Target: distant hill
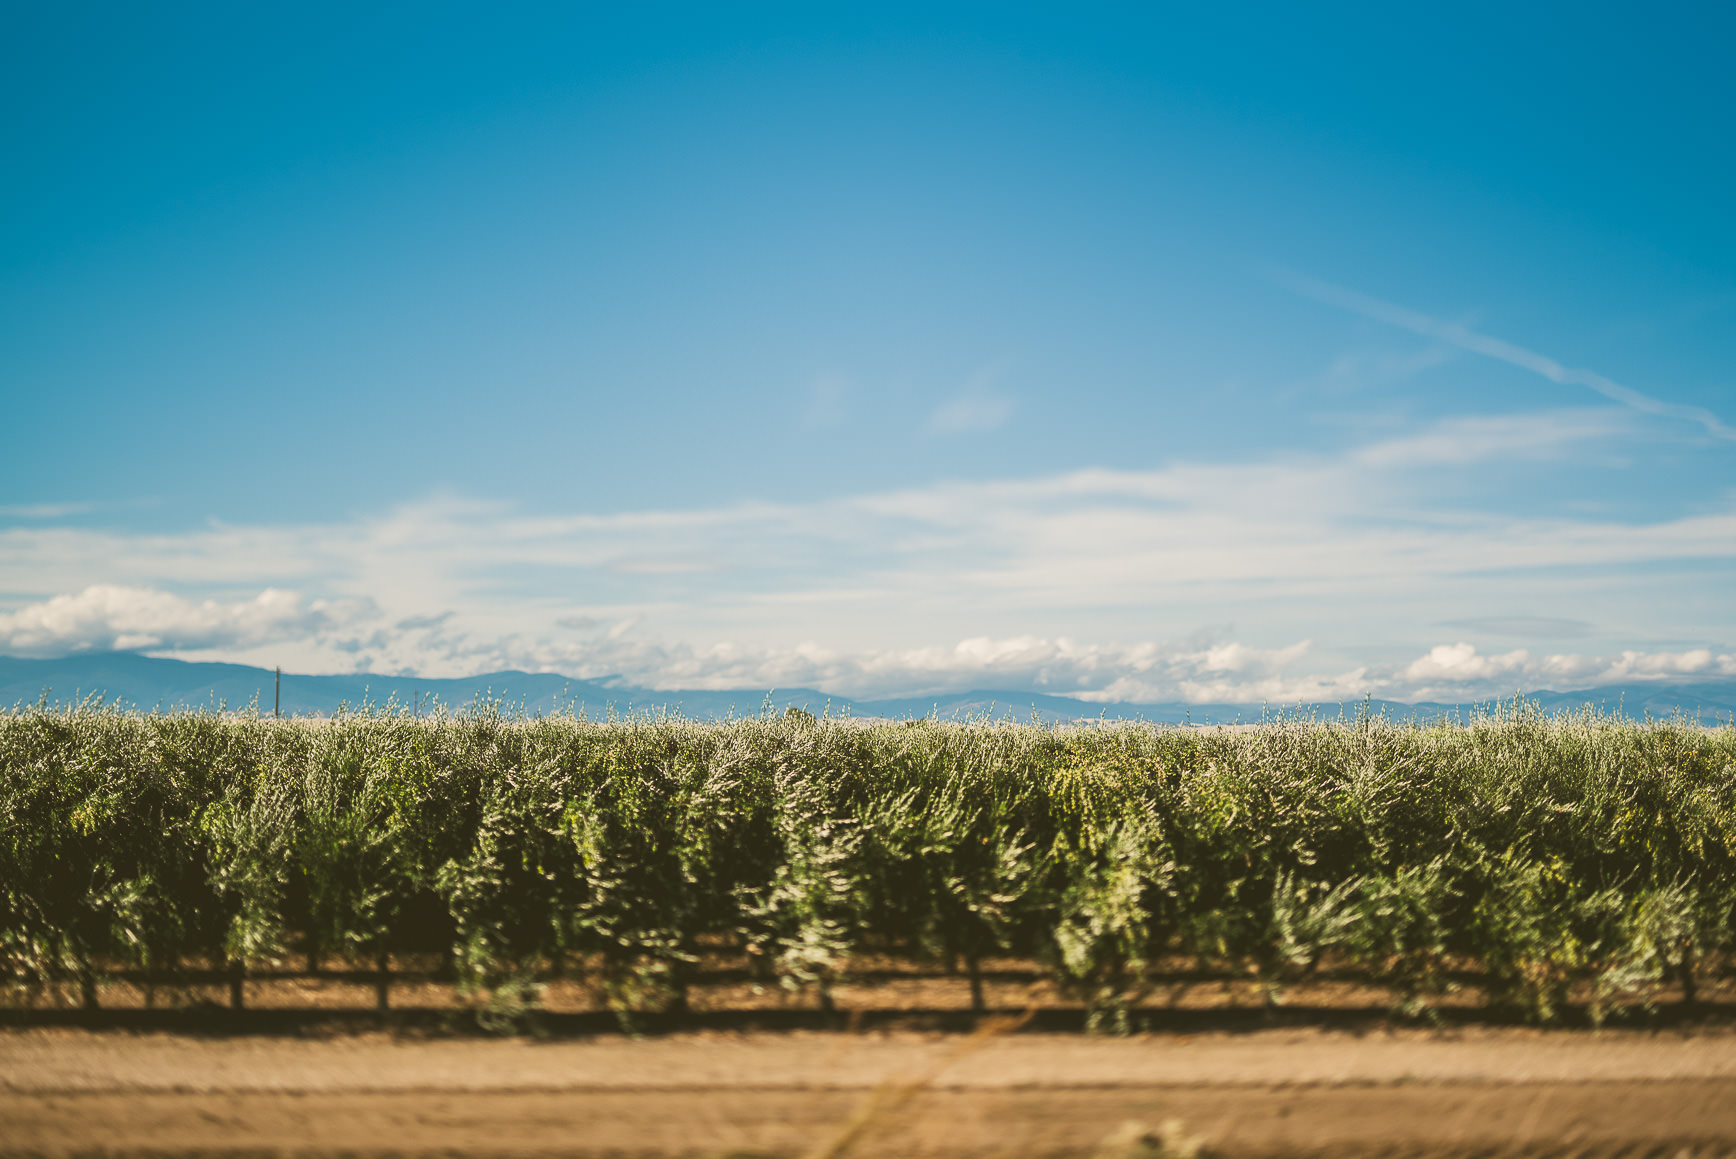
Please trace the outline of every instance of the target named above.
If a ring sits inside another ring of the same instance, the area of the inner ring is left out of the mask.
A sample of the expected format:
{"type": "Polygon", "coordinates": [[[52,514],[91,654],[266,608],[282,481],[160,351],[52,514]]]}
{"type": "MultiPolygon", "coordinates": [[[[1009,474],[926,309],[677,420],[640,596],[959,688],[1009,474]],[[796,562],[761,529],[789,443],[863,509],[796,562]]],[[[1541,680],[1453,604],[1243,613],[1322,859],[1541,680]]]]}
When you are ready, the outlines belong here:
{"type": "MultiPolygon", "coordinates": [[[[654,691],[545,673],[504,671],[463,678],[432,678],[373,675],[282,675],[280,709],[285,715],[332,714],[344,705],[399,703],[464,707],[481,698],[500,699],[509,710],[543,714],[570,709],[592,715],[666,710],[701,719],[759,714],[769,698],[775,712],[794,706],[810,711],[893,718],[989,716],[1045,720],[1142,719],[1160,722],[1222,723],[1260,719],[1260,704],[1094,704],[1045,693],[990,690],[879,700],[833,696],[814,689],[654,691]]],[[[0,706],[36,703],[46,694],[49,704],[71,704],[93,695],[145,711],[197,708],[240,710],[254,703],[267,715],[273,707],[273,671],[235,664],[189,662],[118,652],[39,660],[0,657],[0,706]]],[[[1736,680],[1688,685],[1630,685],[1562,692],[1526,693],[1550,710],[1569,710],[1588,705],[1633,716],[1668,716],[1679,709],[1709,722],[1736,717],[1736,680]]],[[[1460,705],[1373,700],[1361,703],[1270,706],[1334,716],[1366,708],[1400,717],[1471,709],[1478,701],[1460,705]]]]}

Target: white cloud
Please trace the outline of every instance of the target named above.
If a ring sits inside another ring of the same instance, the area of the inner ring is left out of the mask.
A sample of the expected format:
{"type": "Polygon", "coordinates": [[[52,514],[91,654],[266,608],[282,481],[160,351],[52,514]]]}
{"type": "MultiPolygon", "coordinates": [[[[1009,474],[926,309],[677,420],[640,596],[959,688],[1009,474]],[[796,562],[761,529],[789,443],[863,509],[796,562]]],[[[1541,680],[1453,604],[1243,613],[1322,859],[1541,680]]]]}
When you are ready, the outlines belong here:
{"type": "MultiPolygon", "coordinates": [[[[1405,472],[1419,461],[1488,459],[1600,435],[1604,426],[1574,412],[1518,420],[1448,422],[1414,436],[1371,444],[1340,460],[1292,459],[1208,466],[1183,463],[1149,471],[1084,470],[1030,479],[944,484],[809,503],[762,503],[611,514],[524,515],[505,505],[438,496],[354,521],[284,526],[214,525],[168,536],[65,526],[0,528],[0,593],[68,592],[103,583],[207,593],[276,587],[336,598],[375,600],[394,620],[452,612],[470,632],[534,632],[575,616],[611,623],[639,614],[659,632],[686,639],[837,638],[842,646],[956,635],[1078,634],[1082,617],[1153,608],[1180,632],[1204,622],[1244,621],[1294,601],[1327,599],[1359,609],[1415,607],[1408,626],[1486,613],[1474,598],[1500,572],[1502,605],[1532,601],[1562,612],[1562,570],[1602,574],[1636,565],[1736,560],[1736,503],[1650,524],[1590,518],[1527,518],[1505,511],[1419,511],[1409,506],[1405,472]]],[[[1272,623],[1279,639],[1313,633],[1312,622],[1272,623]]]]}
{"type": "Polygon", "coordinates": [[[368,617],[370,609],[364,603],[317,600],[306,604],[297,593],[268,588],[253,599],[229,603],[209,599],[196,602],[159,590],[95,584],[78,593],[57,596],[0,616],[0,651],[21,656],[56,656],[73,652],[124,650],[181,651],[247,647],[278,640],[295,640],[321,635],[368,617]]]}
{"type": "Polygon", "coordinates": [[[369,649],[397,663],[363,665],[364,670],[478,673],[508,669],[557,672],[582,679],[611,678],[657,690],[807,688],[855,697],[914,696],[971,689],[1036,690],[1096,703],[1291,704],[1299,702],[1351,702],[1366,696],[1404,700],[1448,700],[1550,688],[1564,690],[1620,683],[1736,676],[1736,656],[1706,649],[1585,657],[1574,654],[1537,656],[1523,649],[1485,656],[1469,643],[1440,644],[1402,668],[1359,666],[1328,672],[1309,664],[1313,641],[1261,649],[1233,639],[1093,644],[1062,637],[971,637],[950,645],[848,650],[809,641],[781,647],[726,641],[702,644],[632,638],[640,618],[631,615],[608,626],[587,618],[571,618],[567,634],[479,636],[453,628],[451,616],[413,617],[385,627],[366,604],[303,600],[298,594],[269,588],[251,600],[194,602],[159,590],[98,586],[0,615],[0,650],[27,656],[125,648],[198,658],[213,651],[245,660],[247,649],[264,647],[276,655],[298,642],[337,657],[369,649]]]}
{"type": "Polygon", "coordinates": [[[1057,607],[1146,607],[1329,594],[1352,602],[1408,590],[1439,593],[1480,573],[1736,559],[1736,506],[1650,523],[1467,512],[1419,520],[1385,506],[1392,491],[1338,466],[1302,463],[1134,472],[1086,471],[1027,481],[946,485],[821,503],[597,516],[526,517],[500,506],[437,499],[355,522],[281,527],[211,527],[172,537],[65,528],[0,530],[0,591],[80,590],[98,578],[157,588],[280,586],[377,601],[395,617],[522,607],[524,624],[573,616],[620,618],[637,612],[664,623],[673,607],[693,613],[689,627],[757,624],[811,605],[833,620],[837,603],[847,604],[865,636],[878,635],[923,607],[954,616],[991,609],[1026,615],[1057,607]]]}
{"type": "Polygon", "coordinates": [[[1462,643],[1435,646],[1428,654],[1415,661],[1405,669],[1405,677],[1418,684],[1437,681],[1457,683],[1489,681],[1523,669],[1531,659],[1529,653],[1522,649],[1495,656],[1480,656],[1473,645],[1462,643]]]}
{"type": "Polygon", "coordinates": [[[42,524],[0,528],[0,651],[37,655],[114,646],[323,671],[416,671],[436,677],[520,666],[669,687],[814,686],[856,695],[1002,684],[1129,700],[1330,700],[1497,686],[1565,687],[1565,680],[1682,678],[1714,671],[1736,625],[1716,578],[1736,565],[1736,499],[1653,522],[1432,507],[1410,473],[1420,462],[1468,463],[1550,454],[1570,442],[1603,438],[1613,428],[1593,412],[1571,411],[1509,419],[1457,419],[1333,459],[1290,457],[1237,464],[1175,464],[1142,472],[1089,469],[1035,478],[941,484],[806,503],[747,503],[682,510],[527,514],[507,505],[439,495],[360,519],[297,525],[209,525],[173,535],[42,524]],[[1579,637],[1591,657],[1496,653],[1440,642],[1432,625],[1474,625],[1513,607],[1550,611],[1552,623],[1621,624],[1579,637]],[[1701,642],[1665,661],[1656,640],[1701,642]],[[1228,624],[1205,642],[1189,641],[1202,624],[1228,624]]]}
{"type": "Polygon", "coordinates": [[[1536,657],[1524,648],[1496,655],[1482,655],[1471,643],[1439,644],[1406,668],[1389,686],[1408,699],[1439,699],[1469,690],[1483,694],[1539,689],[1570,690],[1633,682],[1661,681],[1686,678],[1718,679],[1736,676],[1736,654],[1717,654],[1706,648],[1648,653],[1630,650],[1602,658],[1560,653],[1536,657]]]}

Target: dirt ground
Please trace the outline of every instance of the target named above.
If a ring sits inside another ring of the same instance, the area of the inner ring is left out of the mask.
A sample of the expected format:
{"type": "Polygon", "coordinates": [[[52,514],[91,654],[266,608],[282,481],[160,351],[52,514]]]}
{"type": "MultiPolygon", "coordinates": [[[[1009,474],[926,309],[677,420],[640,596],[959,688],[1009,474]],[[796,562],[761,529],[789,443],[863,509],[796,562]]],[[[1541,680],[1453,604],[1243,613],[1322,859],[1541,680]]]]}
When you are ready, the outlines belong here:
{"type": "Polygon", "coordinates": [[[676,1021],[647,1020],[645,1037],[625,1036],[595,993],[570,976],[551,980],[520,1037],[482,1035],[464,999],[423,962],[394,961],[389,1012],[374,1011],[376,976],[354,966],[249,977],[237,1012],[218,972],[147,991],[140,978],[106,984],[86,1011],[76,993],[48,996],[33,1009],[0,1011],[0,1159],[12,1156],[784,1156],[805,1159],[911,1156],[1078,1157],[1092,1159],[1210,1156],[1736,1155],[1736,979],[1709,978],[1692,1010],[1665,992],[1652,1013],[1606,1028],[1530,1029],[1487,1010],[1473,985],[1447,996],[1433,1028],[1393,1020],[1390,993],[1351,979],[1321,977],[1289,990],[1275,1009],[1251,978],[1169,976],[1134,1013],[1145,1033],[1110,1039],[1079,1034],[1084,1016],[1028,962],[993,963],[983,986],[992,1015],[973,1014],[967,980],[890,961],[863,960],[827,1014],[808,996],[764,986],[726,963],[693,990],[691,1008],[676,1021]]]}
{"type": "Polygon", "coordinates": [[[1387,1026],[1351,1031],[1319,1027],[1151,1034],[1114,1039],[1037,1032],[992,1022],[974,1033],[693,1032],[635,1039],[611,1033],[556,1040],[403,1034],[190,1034],[34,1026],[0,1030],[0,1155],[695,1156],[1070,1156],[1112,1158],[1165,1155],[1736,1155],[1736,1030],[1704,1024],[1649,1030],[1537,1030],[1489,1025],[1433,1030],[1387,1026]]]}

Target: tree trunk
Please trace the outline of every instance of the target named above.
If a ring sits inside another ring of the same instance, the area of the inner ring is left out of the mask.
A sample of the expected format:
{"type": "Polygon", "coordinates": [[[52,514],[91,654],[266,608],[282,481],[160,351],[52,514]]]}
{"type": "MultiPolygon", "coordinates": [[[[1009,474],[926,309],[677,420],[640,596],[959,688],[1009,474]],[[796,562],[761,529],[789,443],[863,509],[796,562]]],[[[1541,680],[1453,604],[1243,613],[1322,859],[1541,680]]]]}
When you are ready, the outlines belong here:
{"type": "Polygon", "coordinates": [[[244,983],[245,979],[245,963],[238,959],[232,961],[229,965],[229,982],[230,1004],[232,1010],[239,1011],[245,1009],[244,983]]]}
{"type": "Polygon", "coordinates": [[[986,1003],[980,961],[976,956],[969,956],[966,961],[970,987],[972,1008],[973,1012],[977,1014],[982,1014],[986,1012],[986,1003]]]}
{"type": "Polygon", "coordinates": [[[378,953],[376,959],[376,1006],[379,1011],[385,1011],[389,1009],[389,999],[390,977],[389,959],[386,951],[382,949],[378,953]]]}

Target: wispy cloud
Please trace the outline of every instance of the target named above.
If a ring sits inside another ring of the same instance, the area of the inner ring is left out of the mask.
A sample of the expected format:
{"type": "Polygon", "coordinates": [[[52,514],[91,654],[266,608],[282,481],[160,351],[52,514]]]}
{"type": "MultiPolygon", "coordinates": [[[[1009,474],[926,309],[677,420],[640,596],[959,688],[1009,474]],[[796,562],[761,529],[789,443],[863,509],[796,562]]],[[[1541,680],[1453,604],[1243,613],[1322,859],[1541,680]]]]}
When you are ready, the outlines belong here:
{"type": "Polygon", "coordinates": [[[1320,384],[1339,392],[1355,391],[1371,386],[1401,382],[1451,362],[1459,355],[1455,349],[1439,343],[1433,343],[1417,350],[1398,351],[1384,350],[1360,350],[1347,352],[1336,357],[1318,377],[1320,384]]]}
{"type": "Polygon", "coordinates": [[[1695,423],[1716,439],[1736,442],[1736,430],[1706,408],[1669,402],[1626,386],[1590,370],[1570,368],[1540,353],[1478,332],[1456,322],[1437,318],[1337,286],[1289,272],[1278,272],[1277,281],[1296,292],[1327,304],[1527,370],[1558,384],[1582,386],[1641,413],[1695,423]]]}
{"type": "Polygon", "coordinates": [[[1463,466],[1493,459],[1534,459],[1560,455],[1569,447],[1626,433],[1628,426],[1620,414],[1604,407],[1497,416],[1472,416],[1445,420],[1422,432],[1369,444],[1353,453],[1359,464],[1379,468],[1399,468],[1421,466],[1463,466]]]}
{"type": "Polygon", "coordinates": [[[1587,636],[1592,630],[1592,625],[1582,620],[1528,615],[1474,617],[1442,622],[1440,626],[1459,629],[1483,634],[1516,638],[1555,639],[1587,636]]]}
{"type": "Polygon", "coordinates": [[[849,394],[849,382],[841,375],[829,373],[820,376],[811,383],[805,401],[803,420],[808,427],[818,429],[828,429],[837,427],[843,424],[847,415],[849,394]]]}
{"type": "Polygon", "coordinates": [[[86,514],[96,509],[96,504],[88,502],[56,503],[12,505],[0,505],[0,518],[43,520],[61,519],[73,515],[86,514]]]}
{"type": "Polygon", "coordinates": [[[798,603],[845,600],[858,606],[864,635],[881,633],[927,605],[965,615],[996,607],[1024,614],[1054,607],[1185,605],[1209,587],[1221,595],[1297,596],[1324,590],[1350,600],[1484,572],[1736,559],[1736,504],[1649,523],[1475,511],[1424,514],[1405,509],[1381,471],[1404,457],[1378,445],[1345,461],[1171,467],[1156,471],[1082,471],[1028,480],[950,484],[816,503],[597,516],[526,517],[503,505],[448,500],[414,504],[354,522],[292,526],[208,527],[177,535],[129,534],[101,529],[17,528],[0,531],[0,592],[80,591],[95,577],[179,588],[309,587],[390,600],[394,616],[416,616],[488,605],[490,592],[506,591],[523,615],[663,615],[668,604],[708,615],[729,608],[744,615],[767,600],[785,617],[798,603]]]}
{"type": "Polygon", "coordinates": [[[121,647],[300,668],[462,675],[499,667],[533,667],[589,677],[623,674],[658,688],[814,685],[855,696],[1004,681],[1114,699],[1324,699],[1468,685],[1459,677],[1476,672],[1553,679],[1577,667],[1490,668],[1490,657],[1442,658],[1408,676],[1406,666],[1442,643],[1437,624],[1470,624],[1495,608],[1547,608],[1556,619],[1625,624],[1623,638],[1586,637],[1588,653],[1650,655],[1688,631],[1716,659],[1736,632],[1722,601],[1656,600],[1660,583],[1699,584],[1736,566],[1736,499],[1648,522],[1583,515],[1529,516],[1503,502],[1483,508],[1442,508],[1417,481],[1417,465],[1527,459],[1608,437],[1621,415],[1577,411],[1499,419],[1461,418],[1341,454],[1127,471],[1093,469],[1022,479],[945,483],[822,501],[622,512],[527,514],[509,505],[441,495],[353,520],[295,525],[208,525],[169,535],[70,525],[0,527],[0,651],[37,653],[121,647]],[[1234,623],[1207,643],[1189,642],[1202,625],[1234,623]]]}
{"type": "Polygon", "coordinates": [[[998,373],[992,369],[975,374],[960,393],[944,402],[930,414],[924,426],[925,432],[932,435],[947,435],[994,430],[1006,424],[1014,411],[1013,399],[993,389],[998,373]]]}

